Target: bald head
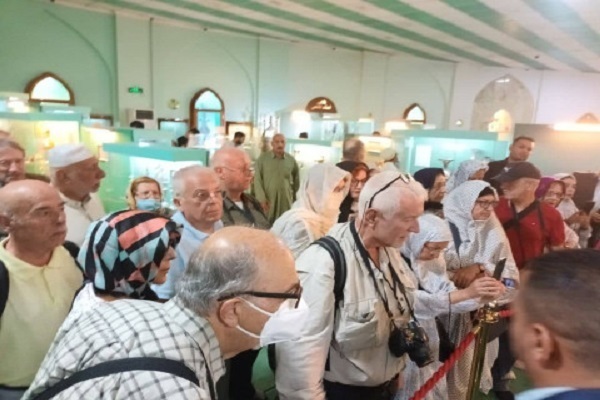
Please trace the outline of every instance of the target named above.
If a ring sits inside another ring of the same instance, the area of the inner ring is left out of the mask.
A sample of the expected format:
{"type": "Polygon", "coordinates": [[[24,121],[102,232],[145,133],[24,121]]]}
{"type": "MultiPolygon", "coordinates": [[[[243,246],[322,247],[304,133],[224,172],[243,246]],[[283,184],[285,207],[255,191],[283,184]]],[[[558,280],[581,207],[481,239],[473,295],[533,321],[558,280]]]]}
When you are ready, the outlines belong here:
{"type": "Polygon", "coordinates": [[[8,183],[7,185],[0,189],[0,211],[3,215],[14,216],[18,216],[26,212],[34,207],[34,205],[45,199],[60,199],[57,190],[47,183],[39,180],[31,180],[27,179],[8,183]]]}
{"type": "Polygon", "coordinates": [[[181,196],[185,194],[186,190],[196,183],[197,181],[216,180],[217,178],[215,172],[211,168],[199,166],[189,166],[191,167],[186,167],[179,170],[174,174],[172,183],[175,196],[181,196]]]}
{"type": "Polygon", "coordinates": [[[23,248],[34,247],[31,251],[52,253],[53,249],[64,241],[66,232],[64,209],[64,203],[56,189],[47,183],[39,180],[23,180],[10,183],[0,190],[0,223],[5,231],[9,232],[10,240],[23,248]]]}
{"type": "Polygon", "coordinates": [[[253,172],[250,158],[246,152],[238,148],[228,147],[216,151],[211,162],[213,168],[220,180],[221,188],[225,191],[227,196],[234,201],[238,201],[241,194],[249,188],[253,178],[253,172]]]}
{"type": "Polygon", "coordinates": [[[192,256],[179,285],[178,295],[187,307],[202,315],[206,316],[213,312],[220,298],[248,291],[286,293],[298,285],[298,280],[294,266],[294,260],[288,248],[274,235],[267,231],[244,227],[235,226],[222,229],[212,234],[192,256]]]}
{"type": "Polygon", "coordinates": [[[224,167],[228,166],[233,162],[240,160],[250,160],[250,159],[246,152],[240,148],[232,147],[225,147],[216,151],[213,156],[211,160],[211,165],[213,168],[224,167]]]}

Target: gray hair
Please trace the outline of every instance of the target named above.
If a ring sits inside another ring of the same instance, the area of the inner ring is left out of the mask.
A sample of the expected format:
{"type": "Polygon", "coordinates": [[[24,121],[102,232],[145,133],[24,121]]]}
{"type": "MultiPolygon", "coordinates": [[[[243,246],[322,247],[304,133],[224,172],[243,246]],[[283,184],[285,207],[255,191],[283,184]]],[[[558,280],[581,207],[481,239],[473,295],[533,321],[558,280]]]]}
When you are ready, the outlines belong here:
{"type": "Polygon", "coordinates": [[[364,151],[365,147],[364,143],[360,139],[356,138],[350,138],[343,141],[343,152],[342,156],[344,160],[348,160],[362,162],[360,158],[361,153],[364,151]]]}
{"type": "Polygon", "coordinates": [[[185,306],[201,316],[207,317],[215,308],[220,298],[251,290],[253,284],[257,278],[259,269],[254,250],[244,243],[228,250],[218,246],[205,250],[201,247],[193,254],[177,287],[177,294],[185,306]]]}
{"type": "Polygon", "coordinates": [[[12,139],[8,137],[4,138],[5,137],[0,137],[0,149],[9,148],[11,148],[17,150],[21,152],[25,155],[25,151],[23,147],[18,143],[12,139]]]}
{"type": "Polygon", "coordinates": [[[186,186],[186,179],[189,175],[196,174],[206,174],[208,173],[212,175],[215,174],[213,170],[207,167],[196,165],[185,167],[175,172],[172,179],[172,188],[174,196],[181,196],[185,190],[186,186]]]}
{"type": "Polygon", "coordinates": [[[397,180],[382,192],[378,193],[374,199],[371,208],[379,211],[386,215],[392,214],[397,210],[400,205],[399,200],[401,196],[414,196],[423,201],[427,200],[427,192],[419,182],[407,174],[402,174],[392,171],[383,171],[369,179],[363,188],[360,194],[358,204],[358,218],[362,219],[372,197],[383,188],[401,175],[405,177],[397,180]]]}

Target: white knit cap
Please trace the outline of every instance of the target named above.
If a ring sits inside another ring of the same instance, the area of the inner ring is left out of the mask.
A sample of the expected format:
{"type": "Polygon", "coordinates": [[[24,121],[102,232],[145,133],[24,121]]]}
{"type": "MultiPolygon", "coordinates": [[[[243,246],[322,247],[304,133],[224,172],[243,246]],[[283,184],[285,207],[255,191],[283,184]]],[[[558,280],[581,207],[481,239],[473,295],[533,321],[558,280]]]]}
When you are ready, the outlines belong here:
{"type": "Polygon", "coordinates": [[[81,144],[68,143],[68,144],[58,145],[48,151],[48,162],[50,168],[62,168],[94,157],[91,151],[81,144]]]}
{"type": "Polygon", "coordinates": [[[380,153],[380,157],[381,157],[383,161],[391,161],[397,154],[396,150],[393,148],[384,148],[380,153]]]}

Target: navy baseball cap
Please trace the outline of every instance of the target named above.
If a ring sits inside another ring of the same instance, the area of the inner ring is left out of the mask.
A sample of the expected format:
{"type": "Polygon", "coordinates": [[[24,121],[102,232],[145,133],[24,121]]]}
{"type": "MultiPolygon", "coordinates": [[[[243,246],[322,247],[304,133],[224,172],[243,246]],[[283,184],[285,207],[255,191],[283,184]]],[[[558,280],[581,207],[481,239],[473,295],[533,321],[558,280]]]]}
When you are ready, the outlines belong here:
{"type": "Polygon", "coordinates": [[[511,182],[522,178],[541,179],[541,174],[540,170],[531,163],[527,162],[519,162],[512,166],[507,170],[492,178],[496,181],[501,182],[511,182]]]}

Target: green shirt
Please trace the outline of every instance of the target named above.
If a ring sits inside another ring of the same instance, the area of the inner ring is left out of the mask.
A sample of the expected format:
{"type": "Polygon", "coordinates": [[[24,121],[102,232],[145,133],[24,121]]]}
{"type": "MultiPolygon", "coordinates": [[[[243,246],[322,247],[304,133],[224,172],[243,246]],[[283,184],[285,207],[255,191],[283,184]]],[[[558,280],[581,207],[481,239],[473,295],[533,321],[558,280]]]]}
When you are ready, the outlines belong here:
{"type": "Polygon", "coordinates": [[[294,158],[289,154],[285,152],[283,158],[276,157],[272,150],[262,154],[255,163],[255,174],[253,188],[254,194],[260,203],[269,202],[268,219],[272,223],[281,215],[286,211],[290,209],[299,188],[299,168],[294,158]]]}

